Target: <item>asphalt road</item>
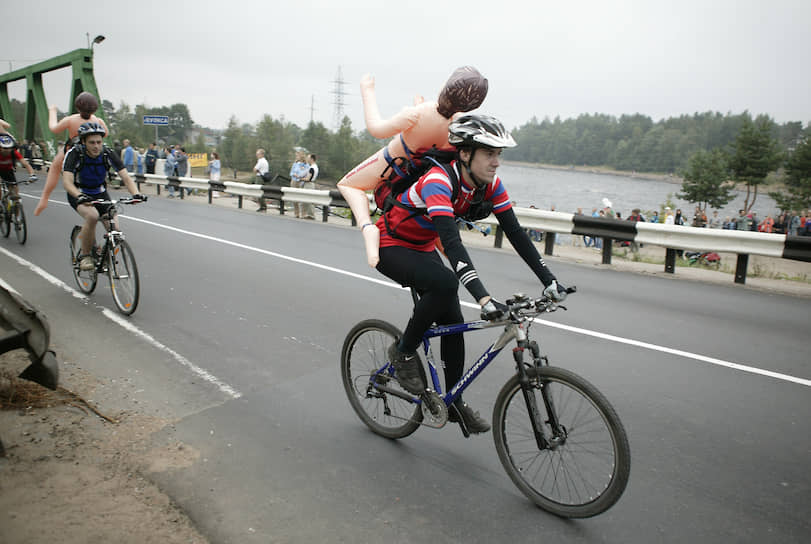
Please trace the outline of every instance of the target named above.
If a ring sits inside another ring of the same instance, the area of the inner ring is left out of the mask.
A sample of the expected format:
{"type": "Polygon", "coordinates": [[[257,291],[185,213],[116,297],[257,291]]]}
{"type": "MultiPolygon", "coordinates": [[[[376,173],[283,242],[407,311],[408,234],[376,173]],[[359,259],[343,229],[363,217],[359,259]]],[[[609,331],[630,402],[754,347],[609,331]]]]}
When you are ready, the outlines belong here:
{"type": "MultiPolygon", "coordinates": [[[[559,279],[580,289],[568,302],[569,310],[548,317],[554,326],[535,326],[534,335],[555,365],[571,369],[595,384],[614,405],[629,432],[632,455],[631,479],[623,498],[609,511],[591,520],[565,521],[534,507],[512,484],[500,465],[490,434],[465,439],[454,425],[441,430],[422,429],[402,441],[388,441],[368,431],[350,408],[340,382],[338,360],[344,336],[356,321],[375,316],[403,327],[410,310],[410,295],[365,266],[356,229],[153,197],[147,204],[126,208],[122,226],[137,258],[143,290],[138,311],[129,318],[117,318],[105,277],[89,300],[78,299],[62,285],[74,286],[68,262],[67,234],[79,217],[65,205],[54,201],[40,218],[29,217],[29,242],[20,247],[14,238],[0,239],[0,276],[51,318],[54,339],[66,364],[79,360],[104,379],[127,381],[129,394],[109,402],[133,402],[177,421],[154,440],[178,439],[201,452],[194,466],[153,474],[156,481],[184,508],[212,542],[654,542],[807,542],[811,537],[811,355],[808,300],[736,288],[629,274],[547,260],[559,279]]],[[[505,250],[470,249],[487,289],[502,299],[514,292],[538,293],[540,287],[520,258],[505,250]]],[[[465,395],[468,403],[489,416],[498,390],[513,371],[509,355],[501,355],[465,395]]],[[[468,353],[481,352],[492,339],[491,331],[468,335],[468,353]]],[[[24,188],[26,210],[33,210],[38,192],[24,188]]]]}

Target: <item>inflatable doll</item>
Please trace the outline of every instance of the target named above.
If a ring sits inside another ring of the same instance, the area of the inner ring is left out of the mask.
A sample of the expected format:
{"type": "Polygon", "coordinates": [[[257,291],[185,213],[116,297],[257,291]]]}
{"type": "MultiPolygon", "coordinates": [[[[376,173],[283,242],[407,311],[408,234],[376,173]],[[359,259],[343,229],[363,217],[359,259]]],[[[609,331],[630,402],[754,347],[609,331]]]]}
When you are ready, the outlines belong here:
{"type": "Polygon", "coordinates": [[[68,116],[57,122],[57,107],[52,105],[49,109],[49,128],[53,133],[58,135],[64,131],[68,131],[69,138],[64,147],[60,148],[52,162],[46,180],[40,200],[33,214],[37,217],[47,206],[48,200],[58,182],[62,169],[65,154],[71,147],[70,140],[77,137],[79,126],[87,122],[99,123],[107,130],[106,124],[94,114],[98,107],[98,100],[91,93],[83,92],[75,98],[74,105],[79,113],[68,116]]]}
{"type": "Polygon", "coordinates": [[[338,184],[338,188],[349,205],[361,229],[364,240],[368,264],[374,268],[379,260],[379,232],[377,228],[366,228],[372,225],[366,191],[374,190],[385,175],[402,176],[402,169],[406,163],[416,160],[425,152],[431,149],[454,149],[448,142],[448,126],[457,113],[467,112],[479,107],[486,96],[489,82],[474,67],[466,66],[453,71],[439,95],[437,102],[424,102],[421,97],[416,97],[414,106],[404,108],[400,113],[387,120],[381,119],[374,91],[374,79],[368,74],[361,79],[361,92],[367,129],[374,138],[394,137],[386,146],[354,168],[338,184]]]}

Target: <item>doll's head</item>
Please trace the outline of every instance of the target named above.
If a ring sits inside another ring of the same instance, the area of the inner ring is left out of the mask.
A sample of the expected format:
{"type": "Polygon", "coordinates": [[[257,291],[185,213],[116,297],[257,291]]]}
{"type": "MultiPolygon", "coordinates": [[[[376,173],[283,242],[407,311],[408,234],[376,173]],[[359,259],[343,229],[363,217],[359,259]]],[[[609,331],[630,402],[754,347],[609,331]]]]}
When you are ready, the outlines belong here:
{"type": "Polygon", "coordinates": [[[471,66],[465,66],[457,69],[452,73],[440,93],[438,100],[437,112],[449,119],[454,113],[471,111],[479,107],[486,97],[488,90],[488,80],[481,75],[477,69],[471,66]]]}
{"type": "Polygon", "coordinates": [[[89,119],[91,115],[97,111],[98,107],[98,101],[95,96],[88,92],[81,92],[76,98],[74,102],[74,106],[83,119],[89,119]]]}

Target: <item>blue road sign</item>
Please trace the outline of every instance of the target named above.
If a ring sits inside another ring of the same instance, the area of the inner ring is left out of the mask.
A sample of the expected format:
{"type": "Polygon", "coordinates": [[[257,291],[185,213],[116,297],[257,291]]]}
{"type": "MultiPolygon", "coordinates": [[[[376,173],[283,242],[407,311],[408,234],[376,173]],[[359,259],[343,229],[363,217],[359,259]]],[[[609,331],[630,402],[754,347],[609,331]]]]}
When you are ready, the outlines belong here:
{"type": "Polygon", "coordinates": [[[169,120],[168,116],[150,115],[143,115],[143,125],[169,125],[169,120]]]}

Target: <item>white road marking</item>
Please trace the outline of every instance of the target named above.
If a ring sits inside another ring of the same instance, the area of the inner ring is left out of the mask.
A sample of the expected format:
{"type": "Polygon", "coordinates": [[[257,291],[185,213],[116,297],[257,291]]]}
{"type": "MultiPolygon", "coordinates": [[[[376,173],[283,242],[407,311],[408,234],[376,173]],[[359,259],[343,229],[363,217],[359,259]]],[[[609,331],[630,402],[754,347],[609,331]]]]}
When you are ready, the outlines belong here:
{"type": "MultiPolygon", "coordinates": [[[[694,353],[590,330],[557,323],[540,319],[534,319],[537,323],[547,326],[615,342],[687,358],[739,371],[768,377],[797,384],[811,387],[811,380],[758,368],[753,366],[714,358],[694,353]]],[[[200,233],[166,225],[135,217],[120,215],[124,218],[167,230],[243,249],[339,274],[393,288],[406,290],[398,284],[306,260],[200,233]]],[[[479,309],[477,304],[461,301],[462,305],[470,308],[479,309]]]]}
{"type": "MultiPolygon", "coordinates": [[[[96,304],[107,318],[127,330],[135,334],[155,347],[169,354],[178,362],[206,381],[217,387],[223,393],[233,398],[238,398],[243,395],[231,386],[216,377],[204,369],[196,365],[175,351],[163,344],[116,313],[102,306],[96,304]]],[[[93,302],[89,298],[69,286],[43,269],[0,246],[0,252],[14,260],[19,264],[28,268],[55,286],[82,300],[93,302]]],[[[5,288],[10,288],[6,282],[0,281],[5,288]]]]}

